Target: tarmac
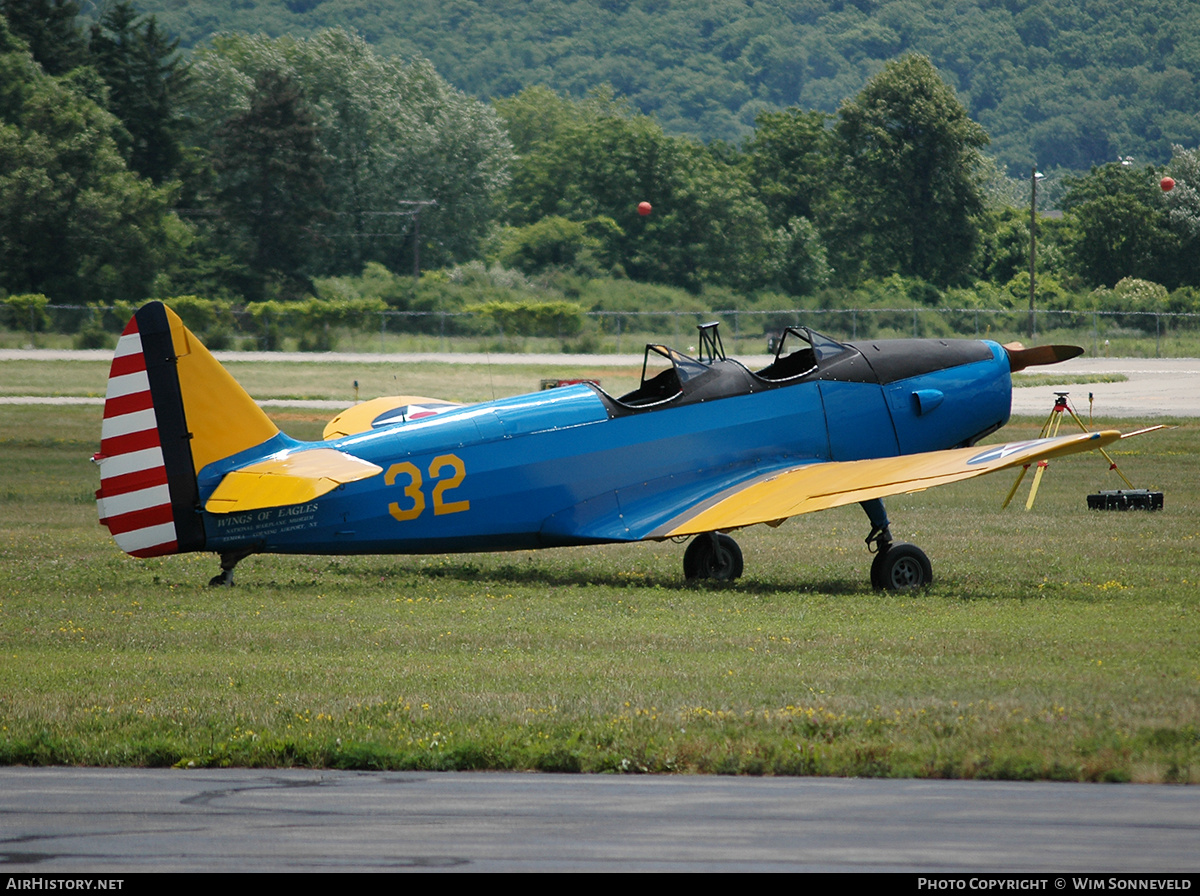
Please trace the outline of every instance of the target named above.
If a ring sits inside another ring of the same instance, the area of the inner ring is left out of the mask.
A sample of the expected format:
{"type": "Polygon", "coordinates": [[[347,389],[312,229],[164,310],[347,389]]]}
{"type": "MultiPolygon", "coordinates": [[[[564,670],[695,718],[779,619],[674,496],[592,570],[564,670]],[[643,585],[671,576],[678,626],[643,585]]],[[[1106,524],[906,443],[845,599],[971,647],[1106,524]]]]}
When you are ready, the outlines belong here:
{"type": "Polygon", "coordinates": [[[1189,889],[1199,863],[1200,788],[1027,782],[488,773],[357,772],[295,769],[112,769],[0,767],[0,861],[10,889],[32,888],[22,880],[69,876],[98,875],[111,879],[144,872],[235,872],[426,871],[459,872],[881,872],[952,875],[960,879],[939,889],[1101,889],[1110,874],[1153,875],[1154,889],[1189,889]],[[994,877],[1014,872],[1034,875],[1024,886],[994,877]]]}

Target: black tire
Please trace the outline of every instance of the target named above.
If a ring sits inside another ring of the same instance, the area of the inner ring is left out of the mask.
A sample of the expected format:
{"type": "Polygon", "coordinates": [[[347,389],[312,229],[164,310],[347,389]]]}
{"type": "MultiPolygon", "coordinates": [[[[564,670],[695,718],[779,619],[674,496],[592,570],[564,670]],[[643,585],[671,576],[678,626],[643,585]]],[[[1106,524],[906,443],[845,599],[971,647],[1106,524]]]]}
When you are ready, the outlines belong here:
{"type": "Polygon", "coordinates": [[[743,555],[736,541],[729,536],[722,533],[700,534],[694,538],[686,550],[683,559],[685,578],[689,581],[701,579],[713,579],[719,581],[732,581],[740,577],[743,571],[743,555]]]}
{"type": "Polygon", "coordinates": [[[929,586],[933,581],[931,564],[926,554],[917,546],[906,543],[898,543],[893,545],[884,553],[878,554],[872,564],[871,571],[872,586],[879,590],[889,590],[896,591],[929,586]]]}

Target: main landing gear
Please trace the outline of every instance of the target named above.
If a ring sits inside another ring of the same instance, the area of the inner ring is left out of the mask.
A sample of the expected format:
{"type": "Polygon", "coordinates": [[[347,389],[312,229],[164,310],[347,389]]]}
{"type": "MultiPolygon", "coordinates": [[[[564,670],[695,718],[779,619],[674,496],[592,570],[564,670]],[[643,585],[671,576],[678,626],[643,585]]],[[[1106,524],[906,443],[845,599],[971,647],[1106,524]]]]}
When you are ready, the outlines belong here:
{"type": "Polygon", "coordinates": [[[904,590],[932,585],[931,564],[926,554],[917,546],[907,543],[893,543],[888,520],[881,499],[861,502],[872,523],[872,529],[866,540],[868,550],[876,554],[871,566],[871,585],[878,590],[904,590]]]}
{"type": "MultiPolygon", "coordinates": [[[[933,581],[931,564],[926,554],[917,545],[893,542],[889,528],[874,526],[866,540],[869,550],[875,554],[871,567],[871,584],[875,589],[896,591],[929,586],[933,581]]],[[[735,540],[723,533],[712,532],[697,535],[688,545],[683,560],[685,579],[689,582],[706,579],[724,582],[732,581],[740,577],[743,571],[743,555],[735,540]]]]}
{"type": "Polygon", "coordinates": [[[741,550],[734,539],[723,533],[711,532],[697,535],[690,543],[685,551],[683,559],[685,578],[689,582],[701,579],[713,579],[719,581],[731,581],[741,576],[743,571],[743,558],[741,550]]]}
{"type": "MultiPolygon", "coordinates": [[[[878,590],[902,590],[927,586],[932,583],[932,573],[931,564],[926,554],[918,546],[907,543],[893,543],[889,540],[885,541],[877,537],[874,541],[877,545],[876,554],[871,566],[871,585],[878,590]]],[[[870,535],[866,541],[871,545],[872,539],[870,535]]]]}

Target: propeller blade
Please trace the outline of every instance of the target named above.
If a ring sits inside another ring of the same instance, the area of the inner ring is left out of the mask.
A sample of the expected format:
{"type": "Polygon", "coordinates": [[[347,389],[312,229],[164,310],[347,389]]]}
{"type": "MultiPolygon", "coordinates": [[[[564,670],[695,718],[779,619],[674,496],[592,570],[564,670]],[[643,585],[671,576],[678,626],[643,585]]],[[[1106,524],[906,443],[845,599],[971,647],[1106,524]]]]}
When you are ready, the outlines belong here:
{"type": "Polygon", "coordinates": [[[1082,354],[1084,350],[1080,347],[1068,345],[1048,345],[1031,348],[1026,348],[1020,343],[1012,343],[1003,346],[1009,358],[1011,372],[1017,372],[1032,366],[1052,364],[1070,359],[1082,354]]]}

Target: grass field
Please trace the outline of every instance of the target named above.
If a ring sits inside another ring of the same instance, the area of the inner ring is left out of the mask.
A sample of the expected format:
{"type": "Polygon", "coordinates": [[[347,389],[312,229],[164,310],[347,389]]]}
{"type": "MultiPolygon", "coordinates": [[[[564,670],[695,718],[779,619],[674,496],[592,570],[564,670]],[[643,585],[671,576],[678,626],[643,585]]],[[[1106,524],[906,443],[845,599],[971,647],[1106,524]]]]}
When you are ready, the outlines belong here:
{"type": "MultiPolygon", "coordinates": [[[[742,532],[747,574],[731,586],[692,588],[682,584],[681,546],[669,543],[488,555],[339,558],[253,557],[241,564],[237,588],[207,589],[218,564],[211,554],[138,561],[122,555],[95,519],[99,407],[5,407],[0,418],[0,762],[114,765],[301,765],[364,768],[474,768],[1200,782],[1200,484],[1196,422],[1120,445],[1117,461],[1135,483],[1166,492],[1161,514],[1088,512],[1085,494],[1120,484],[1096,455],[1054,462],[1032,512],[998,507],[1012,480],[1006,473],[888,501],[896,536],[922,545],[934,561],[935,585],[917,593],[877,594],[867,585],[866,518],[855,506],[742,532]]],[[[434,386],[452,381],[464,400],[533,388],[530,368],[509,372],[519,389],[482,368],[437,369],[421,370],[434,386]]],[[[7,367],[3,388],[89,392],[94,373],[59,364],[52,375],[7,367]]],[[[311,368],[277,364],[273,373],[234,370],[238,377],[280,377],[250,391],[328,397],[311,368]]],[[[328,415],[291,410],[279,415],[285,430],[313,437],[328,415]]],[[[1005,440],[1033,436],[1041,420],[1016,421],[1000,433],[1005,440]]]]}

